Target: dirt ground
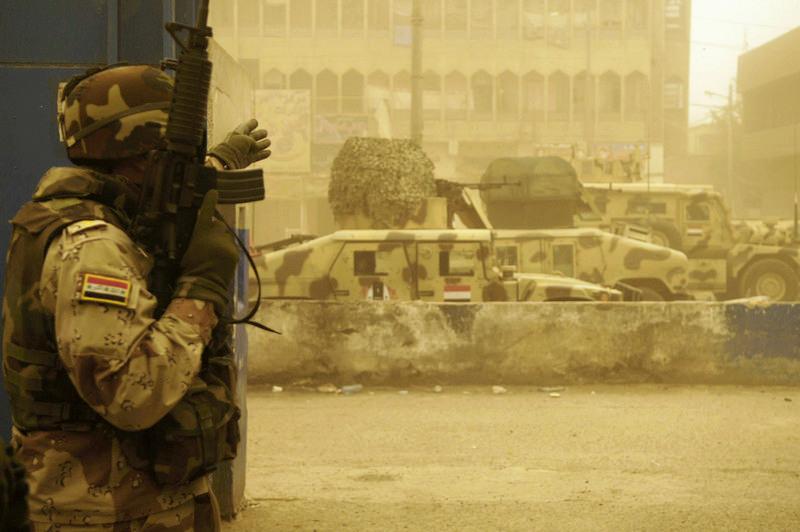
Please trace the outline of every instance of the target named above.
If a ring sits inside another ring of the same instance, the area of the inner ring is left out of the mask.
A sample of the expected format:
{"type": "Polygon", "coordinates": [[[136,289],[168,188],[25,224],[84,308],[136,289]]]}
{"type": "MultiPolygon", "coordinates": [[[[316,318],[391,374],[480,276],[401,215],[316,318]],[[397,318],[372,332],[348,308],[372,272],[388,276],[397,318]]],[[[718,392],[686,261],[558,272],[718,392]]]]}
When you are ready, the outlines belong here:
{"type": "Polygon", "coordinates": [[[509,388],[506,394],[493,395],[490,388],[409,389],[407,395],[397,390],[367,390],[351,396],[254,389],[249,396],[248,472],[247,489],[250,506],[223,529],[227,532],[283,530],[800,530],[800,388],[620,386],[567,387],[557,398],[533,388],[509,388]]]}

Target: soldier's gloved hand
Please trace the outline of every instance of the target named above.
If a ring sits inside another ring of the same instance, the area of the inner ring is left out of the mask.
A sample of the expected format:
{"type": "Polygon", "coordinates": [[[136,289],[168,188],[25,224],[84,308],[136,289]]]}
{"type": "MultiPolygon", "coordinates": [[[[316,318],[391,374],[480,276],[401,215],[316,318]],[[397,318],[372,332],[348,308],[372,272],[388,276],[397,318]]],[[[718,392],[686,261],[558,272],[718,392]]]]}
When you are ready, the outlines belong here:
{"type": "Polygon", "coordinates": [[[268,137],[268,132],[264,129],[256,129],[258,122],[255,118],[241,124],[228,135],[223,142],[210,149],[208,153],[223,162],[228,169],[243,169],[255,162],[268,158],[272,154],[268,147],[272,144],[268,137]]]}
{"type": "Polygon", "coordinates": [[[239,256],[239,250],[234,238],[227,230],[224,223],[213,218],[218,198],[218,191],[208,192],[198,212],[197,221],[188,248],[181,261],[181,272],[173,297],[179,297],[207,301],[213,303],[218,316],[222,315],[228,304],[228,291],[234,277],[239,256]]]}

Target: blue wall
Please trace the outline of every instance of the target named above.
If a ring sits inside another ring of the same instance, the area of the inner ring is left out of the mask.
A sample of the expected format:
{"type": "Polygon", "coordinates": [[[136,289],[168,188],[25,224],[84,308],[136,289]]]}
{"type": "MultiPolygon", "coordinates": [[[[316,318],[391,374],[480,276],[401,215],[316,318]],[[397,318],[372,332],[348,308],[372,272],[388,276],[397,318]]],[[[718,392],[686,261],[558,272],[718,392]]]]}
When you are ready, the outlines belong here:
{"type": "MultiPolygon", "coordinates": [[[[174,56],[174,48],[162,26],[168,19],[192,24],[195,15],[196,0],[71,0],[67,2],[50,0],[0,0],[0,86],[2,90],[0,101],[0,159],[2,163],[0,182],[0,251],[5,258],[10,231],[7,223],[19,206],[29,198],[39,178],[48,167],[69,164],[57,135],[55,101],[58,82],[92,67],[120,61],[157,64],[166,56],[174,56]]],[[[4,391],[0,389],[0,435],[7,438],[11,423],[4,391]]],[[[5,260],[0,262],[0,281],[4,276],[5,260]]]]}

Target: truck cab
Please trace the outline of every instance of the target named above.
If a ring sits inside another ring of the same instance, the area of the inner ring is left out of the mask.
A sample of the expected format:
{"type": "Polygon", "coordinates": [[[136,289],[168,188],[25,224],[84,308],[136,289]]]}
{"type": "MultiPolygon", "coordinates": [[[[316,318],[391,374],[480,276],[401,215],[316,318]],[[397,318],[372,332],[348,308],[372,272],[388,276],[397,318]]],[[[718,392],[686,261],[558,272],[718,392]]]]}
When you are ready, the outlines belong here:
{"type": "Polygon", "coordinates": [[[691,263],[689,289],[695,291],[711,291],[721,298],[764,296],[777,301],[795,301],[800,293],[800,256],[797,245],[774,245],[743,237],[742,231],[735,228],[728,209],[721,196],[709,186],[691,186],[668,184],[584,184],[581,197],[601,218],[600,228],[620,221],[648,226],[654,242],[685,252],[691,263]]]}

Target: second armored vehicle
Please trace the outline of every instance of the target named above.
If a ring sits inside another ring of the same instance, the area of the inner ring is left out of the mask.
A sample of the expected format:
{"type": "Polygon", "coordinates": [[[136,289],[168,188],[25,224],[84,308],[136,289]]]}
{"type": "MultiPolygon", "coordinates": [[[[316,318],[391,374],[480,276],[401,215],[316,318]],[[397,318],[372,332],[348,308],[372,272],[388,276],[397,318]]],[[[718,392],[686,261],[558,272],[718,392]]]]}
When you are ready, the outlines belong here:
{"type": "Polygon", "coordinates": [[[719,298],[763,296],[776,301],[796,301],[800,293],[800,249],[796,244],[776,245],[761,240],[754,234],[736,228],[721,195],[709,187],[697,187],[677,185],[606,184],[602,185],[585,185],[582,194],[583,199],[600,217],[599,225],[606,226],[621,222],[633,223],[645,226],[651,231],[653,240],[658,243],[686,253],[690,260],[689,289],[714,292],[719,298]]]}

